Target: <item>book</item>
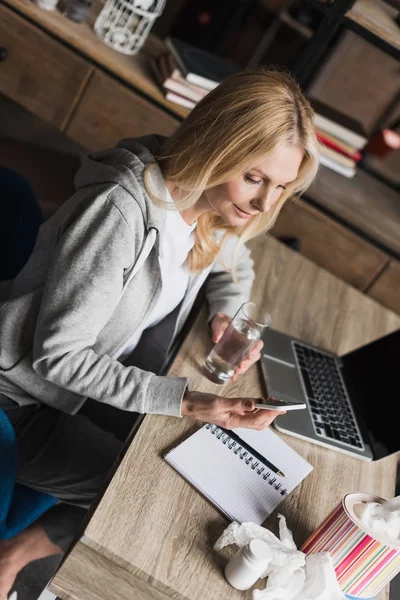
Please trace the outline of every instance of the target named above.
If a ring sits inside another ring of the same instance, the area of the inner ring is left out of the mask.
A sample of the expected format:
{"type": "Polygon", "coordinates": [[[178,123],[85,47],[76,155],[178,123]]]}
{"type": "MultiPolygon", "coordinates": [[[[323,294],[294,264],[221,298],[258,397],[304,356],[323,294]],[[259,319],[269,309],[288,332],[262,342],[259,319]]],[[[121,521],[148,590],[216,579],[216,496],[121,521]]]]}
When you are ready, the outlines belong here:
{"type": "Polygon", "coordinates": [[[356,161],[326,146],[320,145],[319,150],[320,148],[320,154],[334,161],[343,167],[350,168],[354,169],[356,165],[356,161]]]}
{"type": "Polygon", "coordinates": [[[165,93],[165,98],[170,101],[187,108],[190,109],[194,108],[195,104],[197,103],[193,101],[176,93],[171,91],[167,91],[166,95],[165,93]]]}
{"type": "Polygon", "coordinates": [[[179,81],[183,82],[188,88],[192,89],[202,96],[206,95],[210,90],[206,90],[204,87],[188,82],[183,75],[181,71],[177,67],[172,55],[168,50],[163,56],[164,56],[166,62],[167,68],[171,75],[171,78],[179,79],[179,81]]]}
{"type": "Polygon", "coordinates": [[[341,148],[350,155],[354,153],[359,151],[355,146],[346,143],[334,136],[321,129],[315,128],[317,136],[321,136],[321,138],[329,140],[337,146],[341,148]]]}
{"type": "Polygon", "coordinates": [[[172,56],[178,68],[182,73],[183,77],[189,82],[208,90],[212,90],[227,77],[232,74],[242,71],[241,67],[232,62],[217,56],[208,51],[196,47],[172,36],[168,36],[165,40],[166,45],[172,56]]]}
{"type": "Polygon", "coordinates": [[[302,480],[310,473],[313,467],[268,427],[265,431],[238,428],[231,432],[211,424],[207,424],[183,442],[167,453],[164,457],[167,462],[230,520],[241,523],[251,521],[260,525],[302,480]],[[277,474],[281,471],[285,476],[277,474]]]}
{"type": "Polygon", "coordinates": [[[350,178],[354,177],[356,171],[355,167],[344,166],[335,161],[328,157],[320,153],[320,163],[324,166],[331,169],[344,176],[350,178]]]}
{"type": "Polygon", "coordinates": [[[344,142],[353,146],[358,149],[363,148],[367,141],[367,134],[361,123],[329,106],[310,97],[310,101],[315,113],[314,123],[317,128],[322,130],[344,142]]]}
{"type": "Polygon", "coordinates": [[[163,91],[168,90],[174,92],[195,102],[200,101],[208,92],[208,91],[192,84],[185,80],[179,70],[171,63],[169,54],[163,54],[154,58],[150,62],[151,66],[159,84],[163,91]]]}
{"type": "Polygon", "coordinates": [[[321,130],[316,129],[316,134],[319,141],[324,145],[352,159],[357,163],[362,157],[361,152],[354,147],[341,141],[325,132],[321,130]]]}

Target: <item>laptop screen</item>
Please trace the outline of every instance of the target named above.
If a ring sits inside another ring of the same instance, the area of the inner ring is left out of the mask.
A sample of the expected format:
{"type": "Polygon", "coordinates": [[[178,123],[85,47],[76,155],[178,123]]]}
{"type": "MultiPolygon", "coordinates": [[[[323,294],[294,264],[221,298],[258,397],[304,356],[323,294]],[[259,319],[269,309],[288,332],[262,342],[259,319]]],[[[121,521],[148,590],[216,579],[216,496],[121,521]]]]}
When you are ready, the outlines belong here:
{"type": "Polygon", "coordinates": [[[365,427],[376,458],[380,458],[400,450],[400,426],[396,416],[400,401],[400,329],[342,357],[351,399],[355,396],[354,404],[357,414],[362,413],[365,427]]]}

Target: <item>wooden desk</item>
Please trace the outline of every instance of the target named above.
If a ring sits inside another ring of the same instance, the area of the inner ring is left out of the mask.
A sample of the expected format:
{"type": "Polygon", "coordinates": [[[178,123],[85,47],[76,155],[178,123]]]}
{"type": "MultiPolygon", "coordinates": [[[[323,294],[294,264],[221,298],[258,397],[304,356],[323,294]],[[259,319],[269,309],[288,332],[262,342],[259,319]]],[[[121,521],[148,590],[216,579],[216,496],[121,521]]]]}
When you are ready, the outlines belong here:
{"type": "MultiPolygon", "coordinates": [[[[163,460],[163,453],[199,427],[193,421],[153,415],[146,417],[82,536],[62,565],[51,584],[51,590],[65,600],[118,600],[131,598],[137,600],[203,600],[207,599],[230,600],[251,598],[251,592],[237,592],[226,583],[222,573],[229,551],[217,555],[212,549],[213,544],[228,523],[216,510],[163,460]]],[[[262,236],[250,244],[256,262],[257,276],[253,297],[256,302],[263,303],[272,316],[274,327],[342,354],[399,327],[400,318],[270,237],[262,236]]],[[[285,516],[299,546],[345,493],[358,490],[391,497],[394,491],[396,464],[395,455],[374,463],[367,463],[288,436],[282,437],[315,467],[304,481],[278,508],[285,516]]],[[[201,376],[199,368],[212,344],[202,310],[171,368],[171,375],[189,375],[192,389],[215,390],[230,396],[256,396],[264,392],[258,370],[255,366],[238,382],[218,388],[201,376]]],[[[275,530],[277,520],[275,512],[265,524],[275,530]]],[[[389,597],[382,592],[380,600],[389,597]]]]}

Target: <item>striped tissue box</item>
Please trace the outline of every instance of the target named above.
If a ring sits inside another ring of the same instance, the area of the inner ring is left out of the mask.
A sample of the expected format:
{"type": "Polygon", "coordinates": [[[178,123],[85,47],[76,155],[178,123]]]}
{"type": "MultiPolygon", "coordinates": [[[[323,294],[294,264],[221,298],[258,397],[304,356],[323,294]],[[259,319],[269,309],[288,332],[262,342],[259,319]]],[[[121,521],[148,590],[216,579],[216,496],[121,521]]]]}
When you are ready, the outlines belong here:
{"type": "Polygon", "coordinates": [[[371,599],[375,597],[394,577],[400,570],[400,539],[393,542],[376,539],[364,529],[357,516],[357,508],[366,502],[376,502],[383,503],[384,499],[368,494],[352,493],[346,495],[343,499],[325,519],[302,546],[301,551],[308,554],[326,551],[330,553],[340,587],[348,597],[353,598],[371,599]]]}

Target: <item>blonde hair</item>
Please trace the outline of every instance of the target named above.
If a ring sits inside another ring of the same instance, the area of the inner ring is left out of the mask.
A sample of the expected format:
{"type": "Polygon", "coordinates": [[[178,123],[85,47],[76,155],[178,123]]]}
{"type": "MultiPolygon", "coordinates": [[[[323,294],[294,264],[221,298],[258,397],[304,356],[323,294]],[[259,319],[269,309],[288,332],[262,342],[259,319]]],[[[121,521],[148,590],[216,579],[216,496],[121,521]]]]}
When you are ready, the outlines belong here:
{"type": "MultiPolygon", "coordinates": [[[[191,272],[201,271],[214,261],[220,246],[214,235],[215,230],[223,230],[226,234],[239,234],[239,243],[243,243],[272,227],[285,201],[293,195],[299,195],[310,186],[317,172],[319,160],[318,143],[314,129],[312,108],[297,83],[288,73],[274,69],[258,68],[250,71],[244,71],[229,77],[199,102],[173,135],[166,140],[156,161],[165,179],[172,182],[179,191],[180,198],[174,202],[177,209],[182,210],[193,206],[206,190],[224,183],[258,163],[270,151],[281,143],[300,146],[304,153],[302,162],[296,180],[288,185],[271,209],[252,218],[241,228],[230,226],[214,211],[208,211],[199,217],[195,233],[195,244],[188,257],[188,266],[191,272]]],[[[145,172],[145,183],[151,169],[152,165],[145,172]]]]}

